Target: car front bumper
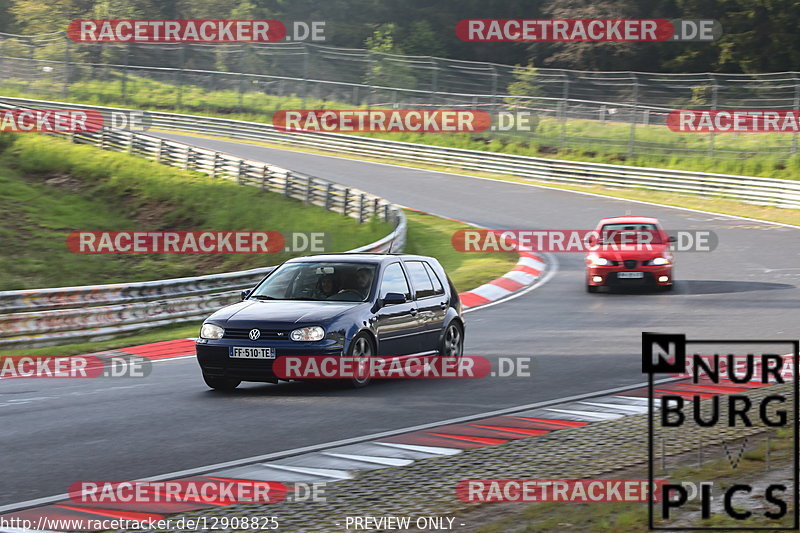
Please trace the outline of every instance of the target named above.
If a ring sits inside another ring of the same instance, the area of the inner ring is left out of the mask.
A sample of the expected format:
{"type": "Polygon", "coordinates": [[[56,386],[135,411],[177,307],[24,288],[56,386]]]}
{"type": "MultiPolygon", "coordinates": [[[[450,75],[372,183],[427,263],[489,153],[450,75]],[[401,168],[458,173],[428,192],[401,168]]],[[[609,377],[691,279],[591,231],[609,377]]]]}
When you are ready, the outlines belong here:
{"type": "Polygon", "coordinates": [[[628,269],[621,266],[587,266],[587,284],[591,286],[602,286],[606,285],[631,286],[653,284],[661,286],[665,286],[672,285],[673,281],[672,271],[673,269],[672,265],[666,265],[662,266],[640,266],[633,269],[628,269]],[[619,272],[642,272],[644,277],[631,279],[618,277],[619,272]],[[664,281],[659,281],[664,277],[668,278],[664,281]]]}
{"type": "Polygon", "coordinates": [[[274,382],[278,379],[273,370],[274,363],[278,358],[288,356],[307,356],[314,355],[321,356],[342,355],[343,349],[342,344],[326,341],[307,343],[301,343],[290,341],[280,341],[269,343],[258,343],[246,341],[216,340],[197,339],[196,345],[197,360],[204,374],[215,377],[222,377],[244,381],[269,382],[274,382]],[[230,357],[230,349],[234,346],[259,347],[270,347],[275,349],[276,358],[271,359],[243,359],[230,357]]]}

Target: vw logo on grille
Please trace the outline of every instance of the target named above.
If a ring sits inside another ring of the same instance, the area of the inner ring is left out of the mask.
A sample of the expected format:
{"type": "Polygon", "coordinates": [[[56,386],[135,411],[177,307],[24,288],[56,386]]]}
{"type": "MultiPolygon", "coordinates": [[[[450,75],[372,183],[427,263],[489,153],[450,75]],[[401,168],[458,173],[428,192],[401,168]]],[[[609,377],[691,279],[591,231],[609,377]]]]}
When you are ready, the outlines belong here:
{"type": "Polygon", "coordinates": [[[254,341],[258,339],[259,339],[261,334],[259,329],[251,329],[249,333],[249,338],[254,341]]]}

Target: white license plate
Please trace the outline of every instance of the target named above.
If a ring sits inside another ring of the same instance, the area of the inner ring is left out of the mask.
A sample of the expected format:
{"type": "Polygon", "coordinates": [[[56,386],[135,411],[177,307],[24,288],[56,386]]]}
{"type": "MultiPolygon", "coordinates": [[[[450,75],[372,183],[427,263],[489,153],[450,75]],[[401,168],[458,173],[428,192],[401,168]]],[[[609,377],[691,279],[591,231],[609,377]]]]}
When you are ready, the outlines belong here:
{"type": "Polygon", "coordinates": [[[639,279],[643,278],[643,272],[618,272],[616,276],[620,279],[639,279]]]}
{"type": "Polygon", "coordinates": [[[230,347],[230,357],[235,358],[260,359],[275,359],[275,352],[274,348],[266,348],[258,347],[260,348],[244,347],[230,347]]]}

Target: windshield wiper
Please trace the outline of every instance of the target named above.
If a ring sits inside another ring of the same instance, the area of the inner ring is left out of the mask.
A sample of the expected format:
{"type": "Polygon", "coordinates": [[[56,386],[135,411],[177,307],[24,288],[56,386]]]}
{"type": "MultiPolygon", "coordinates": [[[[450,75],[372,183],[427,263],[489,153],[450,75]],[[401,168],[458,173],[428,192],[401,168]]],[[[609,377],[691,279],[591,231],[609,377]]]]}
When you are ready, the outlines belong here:
{"type": "Polygon", "coordinates": [[[277,300],[277,298],[269,296],[263,295],[252,295],[251,294],[250,299],[261,300],[277,300]]]}

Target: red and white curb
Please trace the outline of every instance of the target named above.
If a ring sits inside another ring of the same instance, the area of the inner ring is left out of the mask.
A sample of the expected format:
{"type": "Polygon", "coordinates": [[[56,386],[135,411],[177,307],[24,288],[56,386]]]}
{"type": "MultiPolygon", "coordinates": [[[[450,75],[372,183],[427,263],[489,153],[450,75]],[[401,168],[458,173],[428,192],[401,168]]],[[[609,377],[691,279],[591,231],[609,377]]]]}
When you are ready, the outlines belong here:
{"type": "MultiPolygon", "coordinates": [[[[259,481],[283,483],[329,483],[352,478],[359,472],[378,469],[400,467],[428,458],[459,454],[466,450],[498,445],[515,440],[533,438],[564,429],[582,427],[594,423],[647,412],[648,388],[638,385],[518,407],[368,436],[243,459],[154,477],[149,480],[169,480],[198,481],[223,480],[233,483],[259,481]]],[[[184,502],[177,504],[153,503],[107,503],[97,504],[75,503],[64,494],[57,496],[0,507],[1,517],[7,524],[11,519],[28,520],[35,524],[51,524],[58,520],[85,520],[87,524],[99,518],[139,520],[161,520],[172,514],[219,507],[208,503],[184,502]]],[[[667,379],[655,383],[654,394],[656,398],[666,394],[676,394],[690,398],[697,394],[704,399],[744,391],[762,386],[751,383],[740,384],[724,381],[720,383],[692,384],[689,379],[667,379]]],[[[0,528],[0,533],[16,531],[12,528],[0,528]]]]}
{"type": "Polygon", "coordinates": [[[498,278],[469,291],[463,292],[459,294],[464,309],[474,308],[504,299],[522,290],[532,286],[540,279],[548,267],[548,262],[540,255],[530,252],[518,252],[519,259],[515,267],[510,271],[498,278]]]}

